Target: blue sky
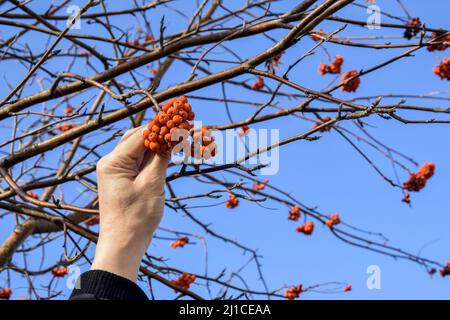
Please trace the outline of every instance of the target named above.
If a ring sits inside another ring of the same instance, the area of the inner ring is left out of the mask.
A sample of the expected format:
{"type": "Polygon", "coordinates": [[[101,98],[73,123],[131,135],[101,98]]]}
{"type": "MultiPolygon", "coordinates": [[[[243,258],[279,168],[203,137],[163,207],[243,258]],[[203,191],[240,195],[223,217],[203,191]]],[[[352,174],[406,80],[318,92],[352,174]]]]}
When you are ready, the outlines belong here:
{"type": "MultiPolygon", "coordinates": [[[[267,177],[273,185],[282,188],[309,206],[317,206],[322,213],[339,213],[342,220],[360,228],[382,233],[389,238],[389,244],[443,263],[450,260],[448,198],[450,175],[450,155],[445,141],[449,131],[448,125],[405,125],[394,121],[374,117],[366,119],[370,133],[388,145],[412,157],[419,163],[431,161],[436,163],[436,174],[424,190],[414,195],[412,208],[401,203],[402,193],[385,182],[354,149],[335,132],[327,133],[316,142],[299,141],[280,148],[280,170],[278,175],[267,177]]],[[[207,223],[211,223],[211,228],[249,247],[258,249],[265,278],[270,288],[276,288],[301,282],[306,286],[333,281],[353,284],[353,292],[331,294],[310,292],[303,295],[303,299],[450,299],[449,279],[438,276],[431,277],[419,266],[407,261],[399,261],[348,245],[338,240],[325,228],[318,226],[312,236],[307,237],[294,232],[297,224],[286,220],[288,208],[273,202],[263,203],[264,207],[250,202],[242,202],[238,208],[230,210],[221,205],[192,210],[196,217],[207,223]],[[381,290],[369,290],[366,286],[367,275],[366,270],[369,265],[378,265],[381,271],[381,290]]],[[[441,81],[430,71],[449,52],[430,53],[424,49],[416,52],[414,56],[399,61],[364,77],[357,94],[335,92],[336,97],[347,99],[366,95],[403,94],[425,94],[437,91],[449,91],[448,82],[441,81]]],[[[153,255],[169,258],[171,265],[189,272],[203,273],[204,269],[204,247],[201,242],[176,250],[169,247],[167,241],[155,240],[148,251],[153,255]]],[[[345,57],[344,70],[368,68],[402,53],[405,49],[373,50],[326,44],[330,55],[340,54],[345,57]]],[[[216,275],[225,268],[229,271],[236,270],[250,258],[243,251],[207,236],[209,275],[216,275]]],[[[332,80],[332,76],[321,77],[317,72],[318,63],[328,61],[324,51],[319,49],[315,54],[305,59],[291,74],[290,79],[306,87],[321,90],[332,80]]],[[[419,16],[429,27],[448,28],[448,17],[442,13],[443,0],[418,1],[407,1],[407,8],[412,16],[419,16]]],[[[222,124],[227,122],[223,103],[191,100],[198,118],[206,124],[222,124]]],[[[257,125],[253,128],[278,128],[282,139],[305,131],[311,124],[293,117],[287,117],[257,125]]],[[[180,213],[167,210],[161,226],[204,236],[204,232],[180,213]]],[[[268,48],[270,40],[255,38],[237,40],[231,47],[244,58],[268,48]]],[[[365,28],[348,26],[340,35],[359,36],[402,35],[402,30],[385,28],[369,31],[365,28]]],[[[309,38],[305,38],[285,54],[280,72],[315,44],[309,38]]],[[[160,86],[164,88],[186,79],[191,69],[177,61],[160,86]]],[[[227,85],[227,96],[265,102],[267,96],[227,85]]],[[[17,83],[26,73],[25,69],[16,72],[12,63],[2,62],[0,71],[2,79],[7,74],[9,83],[17,83]]],[[[358,144],[388,176],[394,177],[391,163],[365,146],[358,144]]],[[[183,17],[166,11],[167,34],[181,29],[187,23],[183,17]]],[[[251,264],[241,272],[250,287],[262,289],[255,267],[251,264]]],[[[368,16],[362,8],[350,7],[338,12],[339,16],[363,20],[368,16]]],[[[186,195],[193,190],[192,179],[181,179],[172,183],[179,195],[186,195]]],[[[405,17],[396,1],[378,0],[381,10],[405,17]]],[[[235,104],[231,112],[234,120],[245,119],[255,109],[235,104]]],[[[409,99],[408,103],[427,106],[448,107],[448,101],[409,99]]],[[[48,263],[62,255],[60,238],[47,251],[48,263]]],[[[192,93],[198,95],[221,97],[221,88],[217,85],[192,93]]],[[[162,11],[153,9],[147,13],[153,29],[157,31],[162,11]]],[[[112,18],[113,22],[134,31],[136,27],[135,19],[127,18],[112,18]]],[[[195,11],[194,1],[175,1],[176,8],[187,13],[195,11]]],[[[157,297],[171,299],[176,295],[171,290],[156,284],[157,297]]],[[[0,226],[0,241],[12,231],[11,221],[4,219],[0,226]]],[[[25,295],[25,280],[14,274],[12,281],[20,285],[16,295],[25,295]]],[[[34,48],[48,38],[34,35],[26,39],[34,48]]],[[[318,27],[328,31],[335,30],[343,24],[325,22],[318,27]]],[[[282,1],[273,6],[274,10],[289,9],[293,1],[282,1]]],[[[294,107],[299,101],[277,98],[282,106],[294,107]]],[[[192,290],[207,297],[205,286],[193,285],[192,290]]],[[[64,65],[62,59],[48,66],[53,70],[61,70],[64,65]]],[[[1,26],[2,39],[14,29],[1,26]]],[[[350,121],[342,124],[344,128],[355,131],[356,127],[350,121]]],[[[210,57],[231,58],[224,50],[210,57]]],[[[191,203],[212,205],[221,201],[209,200],[191,203]]],[[[66,192],[75,197],[78,189],[68,186],[66,192]]],[[[274,37],[281,37],[287,31],[274,31],[269,34],[274,37]]],[[[93,27],[87,26],[76,32],[92,33],[93,27]]],[[[38,267],[39,259],[30,254],[31,263],[38,267]]],[[[79,65],[76,70],[86,76],[87,68],[79,65]]],[[[34,85],[24,90],[29,94],[39,89],[34,85]]],[[[48,153],[50,161],[56,161],[56,151],[48,153]]],[[[5,282],[6,274],[0,273],[0,287],[5,282]]],[[[399,172],[401,181],[408,179],[406,172],[399,172]]],[[[62,283],[58,288],[66,294],[70,292],[62,283]]],[[[0,90],[2,98],[8,91],[3,84],[0,90]]],[[[110,101],[109,109],[120,107],[116,102],[110,101]]],[[[66,50],[69,42],[62,42],[59,47],[66,50]]],[[[238,80],[253,79],[251,75],[244,75],[238,80]]],[[[383,16],[383,22],[399,22],[383,16]]],[[[205,188],[195,183],[196,193],[205,188]]],[[[34,4],[35,11],[43,11],[43,7],[34,4]]],[[[110,2],[107,7],[114,8],[120,5],[110,2]]],[[[123,121],[120,126],[125,129],[130,123],[123,121]]],[[[98,45],[106,54],[109,47],[98,45]]],[[[386,98],[383,103],[400,101],[386,98]]],[[[106,153],[113,145],[101,149],[106,153]]],[[[274,89],[274,82],[265,82],[274,89]]],[[[245,1],[238,1],[238,8],[245,1]]],[[[413,118],[418,115],[407,114],[413,118]]]]}

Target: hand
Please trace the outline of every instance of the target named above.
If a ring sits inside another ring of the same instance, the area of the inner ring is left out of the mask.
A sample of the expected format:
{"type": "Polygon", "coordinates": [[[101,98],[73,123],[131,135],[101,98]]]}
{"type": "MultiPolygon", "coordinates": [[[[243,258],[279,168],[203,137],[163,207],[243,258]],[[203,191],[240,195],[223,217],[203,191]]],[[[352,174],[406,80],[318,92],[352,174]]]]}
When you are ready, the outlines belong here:
{"type": "Polygon", "coordinates": [[[162,217],[165,199],[164,192],[164,187],[166,172],[170,156],[165,154],[156,154],[144,147],[143,142],[143,127],[127,131],[113,151],[101,159],[97,165],[97,176],[100,218],[100,232],[93,263],[90,269],[104,270],[127,278],[136,281],[141,260],[162,217]]]}

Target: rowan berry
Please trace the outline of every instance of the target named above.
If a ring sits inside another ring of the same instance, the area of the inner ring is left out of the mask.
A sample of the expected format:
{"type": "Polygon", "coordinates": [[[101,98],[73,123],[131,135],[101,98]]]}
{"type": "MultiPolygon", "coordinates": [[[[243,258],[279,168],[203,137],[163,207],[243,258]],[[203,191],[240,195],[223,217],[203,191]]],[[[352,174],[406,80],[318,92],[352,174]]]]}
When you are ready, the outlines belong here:
{"type": "Polygon", "coordinates": [[[419,18],[417,17],[409,20],[406,24],[407,27],[404,33],[404,37],[409,40],[411,39],[419,33],[422,24],[419,18]]]}
{"type": "Polygon", "coordinates": [[[256,81],[253,84],[251,88],[253,89],[251,90],[261,91],[259,90],[263,89],[264,85],[265,85],[264,78],[260,76],[258,76],[256,81]]]}
{"type": "Polygon", "coordinates": [[[25,193],[32,198],[37,200],[38,198],[39,200],[39,196],[35,193],[32,191],[30,190],[25,193]]]}
{"type": "Polygon", "coordinates": [[[328,73],[333,74],[340,74],[342,65],[343,65],[344,59],[341,55],[336,55],[333,62],[328,65],[322,62],[319,66],[319,74],[324,75],[328,73]]]}
{"type": "Polygon", "coordinates": [[[450,33],[445,36],[442,36],[446,33],[444,32],[433,32],[431,36],[432,39],[438,39],[433,42],[439,42],[436,44],[428,45],[427,50],[431,52],[436,51],[445,51],[450,45],[450,33]]]}
{"type": "Polygon", "coordinates": [[[311,221],[309,221],[305,223],[307,224],[303,224],[296,228],[296,231],[300,233],[302,233],[306,235],[311,235],[313,233],[314,227],[314,223],[311,221]]]}
{"type": "Polygon", "coordinates": [[[261,182],[255,181],[253,184],[253,190],[255,191],[259,191],[265,189],[266,186],[269,182],[269,180],[267,179],[261,182]]]}
{"type": "Polygon", "coordinates": [[[287,288],[285,291],[284,295],[288,300],[292,300],[298,298],[303,291],[302,288],[302,284],[298,284],[297,286],[291,288],[287,288]]]}
{"type": "Polygon", "coordinates": [[[0,299],[8,299],[10,298],[12,293],[12,289],[7,287],[6,288],[0,289],[0,299]]]}
{"type": "Polygon", "coordinates": [[[226,207],[232,209],[238,206],[239,202],[235,194],[231,194],[229,195],[229,199],[226,203],[226,207]]]}
{"type": "Polygon", "coordinates": [[[444,58],[442,62],[437,66],[433,69],[433,73],[439,76],[441,79],[442,80],[447,79],[445,80],[450,80],[450,58],[444,58]]]}
{"type": "MultiPolygon", "coordinates": [[[[326,123],[332,120],[332,118],[328,116],[327,116],[322,119],[318,119],[315,123],[315,125],[311,128],[313,129],[317,128],[325,123],[326,123]]],[[[318,131],[323,133],[324,132],[329,132],[333,127],[333,125],[327,125],[329,126],[325,126],[318,130],[318,131]]]]}
{"type": "Polygon", "coordinates": [[[431,163],[424,163],[417,173],[412,173],[407,181],[403,183],[403,188],[408,191],[414,192],[418,192],[424,188],[425,188],[427,181],[434,175],[435,169],[435,164],[430,162],[431,163]]]}
{"type": "Polygon", "coordinates": [[[57,129],[62,132],[65,132],[70,130],[76,127],[76,125],[72,123],[62,123],[64,124],[60,124],[56,126],[56,130],[57,129]]]}
{"type": "Polygon", "coordinates": [[[357,90],[360,84],[360,78],[354,76],[358,76],[358,72],[356,70],[352,70],[345,73],[342,78],[340,82],[344,84],[341,87],[341,91],[354,92],[357,90]],[[354,78],[352,79],[348,81],[349,78],[354,78]]]}
{"type": "Polygon", "coordinates": [[[448,263],[440,270],[440,273],[442,277],[449,276],[450,274],[450,262],[446,262],[448,263]]]}
{"type": "Polygon", "coordinates": [[[403,198],[402,201],[403,202],[407,204],[410,204],[411,202],[410,195],[409,193],[405,193],[403,198]]]}
{"type": "Polygon", "coordinates": [[[288,219],[291,220],[296,221],[300,218],[301,214],[301,210],[300,210],[299,206],[295,205],[297,206],[292,207],[290,211],[289,210],[289,215],[288,219]]]}
{"type": "Polygon", "coordinates": [[[183,272],[182,275],[170,281],[173,283],[173,284],[186,290],[188,290],[191,284],[195,282],[196,278],[196,276],[188,273],[183,272]]]}
{"type": "Polygon", "coordinates": [[[332,228],[334,226],[339,224],[340,223],[340,219],[339,214],[332,214],[328,220],[324,223],[329,227],[332,228]]]}
{"type": "Polygon", "coordinates": [[[189,238],[186,236],[184,236],[179,238],[173,242],[170,243],[170,245],[172,248],[183,247],[189,242],[189,238]]]}
{"type": "Polygon", "coordinates": [[[68,268],[65,266],[60,266],[58,267],[54,267],[52,270],[52,275],[55,277],[64,277],[68,272],[68,268]]]}
{"type": "Polygon", "coordinates": [[[71,106],[67,106],[64,110],[64,113],[68,115],[72,114],[74,112],[75,108],[71,106]]]}
{"type": "Polygon", "coordinates": [[[248,133],[250,129],[251,128],[247,125],[243,125],[242,127],[241,125],[239,132],[238,131],[239,136],[246,136],[248,133]]]}

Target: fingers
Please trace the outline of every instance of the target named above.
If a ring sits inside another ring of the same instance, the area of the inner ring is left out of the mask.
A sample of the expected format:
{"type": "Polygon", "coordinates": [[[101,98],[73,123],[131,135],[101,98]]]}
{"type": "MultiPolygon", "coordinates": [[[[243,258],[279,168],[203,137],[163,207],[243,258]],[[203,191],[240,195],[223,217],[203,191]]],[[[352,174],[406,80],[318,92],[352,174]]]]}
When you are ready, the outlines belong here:
{"type": "Polygon", "coordinates": [[[153,154],[145,157],[141,171],[138,176],[142,183],[147,183],[145,182],[154,183],[157,181],[157,183],[164,183],[166,175],[166,171],[170,160],[170,154],[157,154],[149,150],[148,152],[153,154]]]}
{"type": "Polygon", "coordinates": [[[133,128],[126,131],[121,138],[118,143],[119,144],[123,142],[129,138],[132,134],[141,129],[143,130],[145,127],[146,126],[141,126],[139,127],[133,128]]]}
{"type": "Polygon", "coordinates": [[[113,154],[123,159],[129,159],[135,161],[140,160],[138,166],[142,160],[144,153],[146,149],[143,142],[143,133],[144,127],[137,127],[139,128],[132,129],[127,131],[119,142],[115,149],[113,150],[113,154]]]}

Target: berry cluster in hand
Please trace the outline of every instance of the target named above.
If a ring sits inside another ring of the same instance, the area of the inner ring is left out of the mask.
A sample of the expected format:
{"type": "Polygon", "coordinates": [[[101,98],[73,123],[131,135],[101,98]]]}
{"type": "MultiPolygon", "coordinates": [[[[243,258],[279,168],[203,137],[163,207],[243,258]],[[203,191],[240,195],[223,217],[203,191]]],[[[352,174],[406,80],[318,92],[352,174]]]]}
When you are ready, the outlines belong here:
{"type": "Polygon", "coordinates": [[[442,269],[441,268],[440,273],[442,277],[449,276],[450,276],[450,262],[447,262],[446,266],[442,269]]]}
{"type": "Polygon", "coordinates": [[[331,74],[340,74],[342,65],[343,65],[344,59],[341,55],[336,55],[333,62],[329,64],[323,63],[320,64],[318,70],[320,75],[331,74]]]}
{"type": "Polygon", "coordinates": [[[55,277],[64,277],[68,272],[68,268],[65,266],[60,266],[58,267],[54,267],[52,270],[52,275],[55,277]]]}
{"type": "Polygon", "coordinates": [[[341,91],[352,92],[356,92],[359,86],[361,81],[359,77],[357,77],[347,82],[345,82],[349,79],[353,77],[358,76],[358,72],[356,70],[352,70],[347,72],[342,76],[341,83],[346,83],[340,87],[341,91]]]}
{"type": "Polygon", "coordinates": [[[328,220],[324,223],[329,227],[332,228],[334,226],[339,224],[340,223],[340,219],[339,214],[335,213],[337,214],[332,214],[328,220]]]}
{"type": "Polygon", "coordinates": [[[431,163],[424,163],[417,173],[412,173],[407,181],[403,183],[403,188],[406,190],[413,192],[418,192],[424,188],[425,188],[427,181],[434,175],[435,169],[435,164],[430,162],[431,163]]]}
{"type": "Polygon", "coordinates": [[[445,80],[450,80],[450,58],[444,58],[442,62],[437,66],[433,69],[433,73],[439,76],[441,79],[442,80],[447,79],[445,80]]]}
{"type": "Polygon", "coordinates": [[[436,44],[430,45],[427,48],[427,50],[431,52],[436,51],[444,51],[449,47],[450,39],[450,34],[443,36],[444,32],[433,32],[431,36],[432,39],[439,38],[434,42],[441,42],[436,44]]]}
{"type": "Polygon", "coordinates": [[[0,299],[8,299],[10,298],[12,293],[12,289],[7,287],[6,288],[0,289],[0,299]]]}
{"type": "Polygon", "coordinates": [[[298,284],[297,286],[291,288],[287,288],[285,291],[284,295],[288,300],[292,300],[298,298],[302,292],[302,284],[298,284]]]}
{"type": "Polygon", "coordinates": [[[404,37],[409,40],[411,39],[419,33],[422,24],[419,18],[417,17],[409,20],[406,25],[408,26],[404,33],[404,37]]]}
{"type": "Polygon", "coordinates": [[[314,223],[311,221],[309,221],[297,227],[296,230],[297,232],[302,233],[306,235],[310,235],[313,233],[314,227],[314,223]]]}
{"type": "Polygon", "coordinates": [[[251,90],[261,91],[259,90],[263,89],[264,85],[265,85],[264,78],[260,76],[258,76],[256,81],[253,84],[251,88],[253,89],[251,90]]]}
{"type": "MultiPolygon", "coordinates": [[[[180,128],[188,131],[194,126],[187,120],[194,120],[195,116],[189,103],[186,97],[180,95],[180,97],[171,99],[171,100],[162,106],[162,109],[147,126],[146,130],[144,130],[144,144],[146,148],[148,148],[157,153],[164,152],[171,150],[179,141],[172,138],[180,128]]],[[[180,141],[182,140],[182,136],[180,136],[180,141]]]]}
{"type": "Polygon", "coordinates": [[[226,207],[232,209],[238,206],[239,205],[239,201],[234,193],[229,195],[229,200],[225,202],[226,207]]]}
{"type": "Polygon", "coordinates": [[[188,273],[184,273],[183,271],[182,275],[172,280],[171,281],[171,282],[179,287],[184,288],[182,289],[188,290],[191,284],[196,281],[196,276],[188,273]]]}
{"type": "Polygon", "coordinates": [[[289,216],[288,219],[294,221],[298,221],[301,215],[301,211],[299,207],[299,206],[295,205],[297,206],[293,206],[289,212],[289,216]]]}
{"type": "Polygon", "coordinates": [[[187,236],[183,236],[172,242],[171,241],[170,245],[172,248],[183,247],[189,242],[189,238],[187,236]]]}
{"type": "MultiPolygon", "coordinates": [[[[333,119],[329,116],[327,116],[321,119],[318,119],[315,123],[315,125],[311,128],[314,129],[332,120],[333,119]]],[[[333,127],[333,125],[327,125],[329,126],[325,126],[319,129],[318,131],[323,133],[325,132],[329,132],[333,127]]]]}

